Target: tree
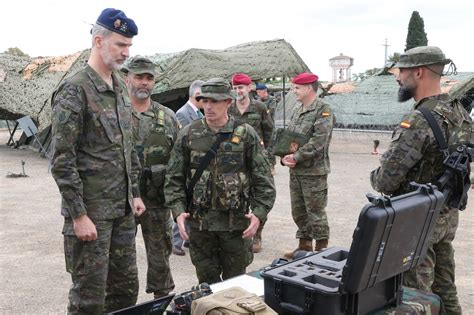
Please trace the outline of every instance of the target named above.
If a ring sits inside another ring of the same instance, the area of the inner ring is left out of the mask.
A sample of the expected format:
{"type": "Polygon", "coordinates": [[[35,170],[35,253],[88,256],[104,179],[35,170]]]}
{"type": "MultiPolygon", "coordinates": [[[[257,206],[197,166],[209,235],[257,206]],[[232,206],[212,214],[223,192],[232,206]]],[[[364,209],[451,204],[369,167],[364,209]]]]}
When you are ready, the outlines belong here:
{"type": "Polygon", "coordinates": [[[24,57],[29,57],[29,55],[25,53],[20,49],[17,47],[9,47],[4,53],[10,54],[15,56],[24,57]]]}
{"type": "Polygon", "coordinates": [[[388,61],[391,63],[398,62],[400,59],[400,53],[396,52],[394,52],[392,56],[391,54],[388,58],[388,61]]]}
{"type": "Polygon", "coordinates": [[[418,11],[413,11],[409,22],[408,29],[405,51],[415,47],[428,45],[428,41],[427,36],[424,29],[424,22],[420,15],[419,15],[418,11]]]}

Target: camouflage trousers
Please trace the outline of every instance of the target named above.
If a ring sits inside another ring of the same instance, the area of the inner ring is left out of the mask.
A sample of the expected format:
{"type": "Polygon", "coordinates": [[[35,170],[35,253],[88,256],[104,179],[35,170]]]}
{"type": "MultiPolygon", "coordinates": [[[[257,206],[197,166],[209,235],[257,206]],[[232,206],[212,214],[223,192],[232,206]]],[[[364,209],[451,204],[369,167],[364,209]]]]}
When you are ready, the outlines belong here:
{"type": "Polygon", "coordinates": [[[432,292],[438,295],[442,300],[445,313],[450,314],[461,314],[462,312],[459,304],[455,282],[455,271],[454,250],[452,245],[458,225],[459,211],[455,209],[452,209],[439,215],[435,228],[425,259],[419,266],[404,273],[403,283],[405,286],[432,292]]]}
{"type": "Polygon", "coordinates": [[[296,175],[290,172],[290,193],[292,212],[292,217],[298,228],[296,234],[296,238],[311,239],[317,240],[324,239],[329,239],[329,227],[325,208],[327,205],[327,175],[296,175]]]}
{"type": "Polygon", "coordinates": [[[146,204],[147,210],[144,214],[136,218],[136,224],[141,226],[142,233],[145,245],[147,256],[147,278],[146,293],[154,293],[161,296],[168,295],[175,287],[171,272],[169,260],[171,253],[171,227],[172,223],[169,209],[162,207],[149,208],[146,204]]]}
{"type": "Polygon", "coordinates": [[[190,252],[191,260],[196,269],[197,276],[199,283],[205,282],[209,284],[215,283],[233,277],[240,275],[245,274],[246,268],[253,260],[253,256],[251,243],[251,239],[242,239],[242,231],[221,231],[217,232],[203,231],[191,227],[190,232],[190,252]]]}
{"type": "Polygon", "coordinates": [[[63,229],[66,267],[67,272],[71,274],[72,280],[72,285],[69,292],[68,314],[101,314],[134,305],[137,301],[138,291],[138,274],[136,262],[135,239],[135,223],[133,215],[129,212],[126,216],[111,220],[103,220],[94,222],[97,230],[97,239],[93,241],[81,241],[75,236],[72,219],[66,217],[63,229]]]}

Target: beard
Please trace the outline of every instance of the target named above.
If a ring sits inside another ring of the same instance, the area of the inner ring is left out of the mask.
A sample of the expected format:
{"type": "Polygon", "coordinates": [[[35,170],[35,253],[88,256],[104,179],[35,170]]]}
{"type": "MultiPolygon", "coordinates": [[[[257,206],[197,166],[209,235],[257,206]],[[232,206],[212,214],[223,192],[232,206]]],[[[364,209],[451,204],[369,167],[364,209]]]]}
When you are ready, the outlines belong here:
{"type": "Polygon", "coordinates": [[[398,91],[398,102],[405,102],[413,98],[415,89],[416,88],[412,87],[404,85],[405,86],[400,86],[399,90],[398,91]]]}
{"type": "Polygon", "coordinates": [[[141,100],[146,99],[151,96],[151,90],[143,88],[139,89],[134,87],[132,87],[131,91],[132,93],[136,98],[141,100]]]}
{"type": "Polygon", "coordinates": [[[248,95],[241,94],[237,94],[237,100],[240,101],[244,100],[247,96],[248,95]]]}
{"type": "Polygon", "coordinates": [[[109,55],[107,51],[101,50],[100,53],[101,56],[105,65],[111,70],[114,71],[121,69],[122,65],[123,62],[120,63],[115,60],[109,55]]]}

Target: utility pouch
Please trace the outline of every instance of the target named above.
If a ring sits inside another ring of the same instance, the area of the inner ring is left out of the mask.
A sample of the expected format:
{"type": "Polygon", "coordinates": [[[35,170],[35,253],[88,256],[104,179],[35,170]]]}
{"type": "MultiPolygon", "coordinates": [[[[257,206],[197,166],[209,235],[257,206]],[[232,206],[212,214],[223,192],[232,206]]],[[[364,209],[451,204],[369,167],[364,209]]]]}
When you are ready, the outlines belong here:
{"type": "Polygon", "coordinates": [[[276,315],[277,313],[264,303],[262,299],[255,294],[247,291],[239,287],[235,286],[215,293],[213,294],[193,301],[191,307],[191,314],[200,315],[249,315],[253,314],[260,315],[276,315]]]}
{"type": "Polygon", "coordinates": [[[273,150],[273,154],[282,157],[289,154],[296,152],[300,147],[307,143],[309,139],[307,135],[300,133],[294,132],[287,129],[279,128],[281,129],[276,129],[275,134],[275,138],[272,150],[273,150]]]}
{"type": "Polygon", "coordinates": [[[151,177],[153,186],[160,189],[164,186],[166,171],[167,166],[163,164],[159,164],[155,165],[151,165],[151,177]]]}
{"type": "Polygon", "coordinates": [[[224,174],[218,174],[218,181],[216,186],[217,192],[217,205],[219,210],[227,211],[232,210],[237,210],[241,208],[241,196],[242,186],[239,174],[237,173],[228,173],[224,174]]]}

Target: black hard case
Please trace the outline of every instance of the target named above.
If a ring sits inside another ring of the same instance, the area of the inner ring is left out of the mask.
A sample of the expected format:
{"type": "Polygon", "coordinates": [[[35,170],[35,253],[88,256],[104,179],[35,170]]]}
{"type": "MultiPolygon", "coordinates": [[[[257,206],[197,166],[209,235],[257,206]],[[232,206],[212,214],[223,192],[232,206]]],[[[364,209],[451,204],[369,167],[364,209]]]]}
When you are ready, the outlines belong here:
{"type": "Polygon", "coordinates": [[[417,185],[416,191],[393,198],[368,196],[370,202],[361,211],[350,250],[339,247],[334,247],[268,270],[263,272],[265,296],[265,302],[280,314],[365,314],[389,306],[396,306],[400,301],[402,294],[402,273],[418,264],[424,258],[435,223],[444,201],[444,195],[431,185],[417,185]]]}

